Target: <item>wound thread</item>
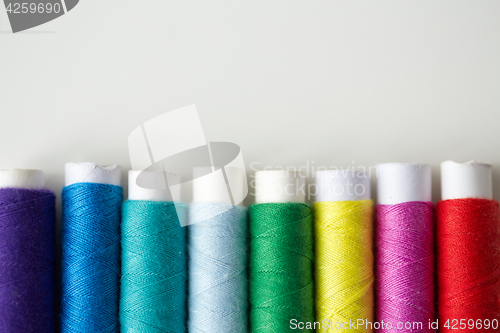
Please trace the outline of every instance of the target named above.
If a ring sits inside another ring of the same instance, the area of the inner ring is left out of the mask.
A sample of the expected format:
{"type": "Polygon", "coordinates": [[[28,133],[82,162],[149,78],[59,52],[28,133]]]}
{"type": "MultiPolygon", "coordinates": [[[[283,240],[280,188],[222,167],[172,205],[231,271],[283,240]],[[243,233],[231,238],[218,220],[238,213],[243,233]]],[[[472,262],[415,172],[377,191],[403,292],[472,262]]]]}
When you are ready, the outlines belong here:
{"type": "MultiPolygon", "coordinates": [[[[373,264],[374,260],[373,249],[373,202],[369,200],[354,201],[318,202],[314,203],[315,257],[315,297],[316,319],[321,325],[316,331],[337,331],[335,323],[361,320],[373,322],[374,310],[374,302],[373,285],[374,279],[373,264]]],[[[346,332],[372,332],[373,330],[362,325],[361,327],[342,329],[346,332]]]]}
{"type": "Polygon", "coordinates": [[[247,210],[242,207],[218,203],[193,203],[190,208],[189,245],[189,318],[188,331],[195,333],[216,333],[221,332],[244,333],[248,332],[248,300],[247,257],[248,246],[247,237],[248,225],[247,210]]]}
{"type": "Polygon", "coordinates": [[[76,183],[63,188],[62,197],[63,210],[62,233],[61,292],[61,313],[60,318],[61,332],[81,333],[94,332],[119,332],[118,315],[119,284],[120,276],[120,226],[122,195],[122,190],[121,186],[93,183],[76,183]]]}
{"type": "Polygon", "coordinates": [[[376,300],[377,304],[376,321],[390,323],[391,327],[386,326],[376,331],[385,332],[401,332],[397,327],[397,323],[421,323],[421,326],[412,326],[412,332],[434,332],[429,326],[429,321],[435,321],[434,256],[434,213],[432,203],[428,202],[413,201],[392,205],[377,205],[376,258],[376,300]]]}
{"type": "MultiPolygon", "coordinates": [[[[251,308],[250,313],[250,332],[294,332],[289,322],[293,319],[302,322],[313,322],[314,318],[313,263],[313,231],[311,207],[307,204],[297,203],[264,203],[254,205],[249,208],[250,234],[250,255],[249,278],[251,308]]],[[[313,332],[313,329],[303,329],[302,332],[313,332]]]]}
{"type": "Polygon", "coordinates": [[[55,196],[51,191],[10,188],[0,189],[0,332],[54,332],[55,318],[55,196]]]}
{"type": "Polygon", "coordinates": [[[120,318],[121,332],[139,332],[143,333],[164,332],[170,332],[174,333],[185,332],[187,279],[186,254],[186,228],[181,227],[181,220],[184,226],[186,207],[180,203],[131,200],[126,200],[123,205],[122,240],[122,269],[120,311],[120,318]]]}
{"type": "Polygon", "coordinates": [[[479,199],[451,199],[437,203],[437,249],[438,311],[441,332],[450,332],[458,330],[452,328],[454,324],[453,319],[457,319],[459,328],[460,319],[466,319],[467,332],[498,331],[498,326],[492,325],[495,318],[498,325],[500,318],[500,212],[498,202],[493,200],[479,199]],[[473,325],[469,327],[469,318],[473,321],[473,325]],[[449,327],[444,327],[448,320],[449,327]],[[490,322],[485,325],[485,319],[490,322]]]}

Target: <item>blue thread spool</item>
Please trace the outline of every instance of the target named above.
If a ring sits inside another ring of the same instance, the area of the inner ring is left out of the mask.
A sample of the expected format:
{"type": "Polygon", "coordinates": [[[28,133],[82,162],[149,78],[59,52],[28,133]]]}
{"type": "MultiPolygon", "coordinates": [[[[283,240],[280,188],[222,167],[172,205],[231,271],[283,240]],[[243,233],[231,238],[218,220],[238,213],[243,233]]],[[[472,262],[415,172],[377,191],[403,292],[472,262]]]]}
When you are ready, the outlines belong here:
{"type": "Polygon", "coordinates": [[[93,163],[70,163],[65,165],[66,183],[62,193],[63,215],[62,227],[61,298],[60,328],[62,333],[99,332],[119,332],[118,316],[120,267],[120,227],[122,196],[122,189],[120,185],[120,177],[121,167],[115,166],[103,168],[93,163]]]}

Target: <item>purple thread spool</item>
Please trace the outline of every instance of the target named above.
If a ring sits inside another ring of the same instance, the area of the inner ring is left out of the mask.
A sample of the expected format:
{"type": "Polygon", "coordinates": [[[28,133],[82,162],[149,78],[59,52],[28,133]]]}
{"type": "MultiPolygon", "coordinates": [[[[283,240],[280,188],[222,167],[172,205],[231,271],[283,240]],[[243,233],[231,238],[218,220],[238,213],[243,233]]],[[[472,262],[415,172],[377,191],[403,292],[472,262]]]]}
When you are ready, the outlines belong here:
{"type": "Polygon", "coordinates": [[[55,290],[55,196],[51,191],[43,189],[43,172],[38,170],[6,170],[0,172],[0,332],[54,332],[55,327],[55,310],[54,306],[55,290]]]}

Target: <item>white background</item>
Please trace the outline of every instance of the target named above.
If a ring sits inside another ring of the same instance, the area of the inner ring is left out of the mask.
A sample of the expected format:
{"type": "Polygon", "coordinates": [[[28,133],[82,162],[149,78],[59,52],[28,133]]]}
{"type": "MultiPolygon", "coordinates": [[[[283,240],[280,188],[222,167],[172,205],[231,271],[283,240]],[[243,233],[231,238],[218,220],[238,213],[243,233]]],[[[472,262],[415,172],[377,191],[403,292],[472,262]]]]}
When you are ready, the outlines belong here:
{"type": "MultiPolygon", "coordinates": [[[[23,33],[0,32],[0,168],[39,168],[45,171],[49,187],[59,194],[63,183],[63,165],[67,162],[93,161],[106,165],[117,163],[129,169],[127,135],[141,123],[167,111],[196,103],[208,141],[229,141],[240,144],[247,166],[256,161],[260,166],[315,165],[346,167],[372,165],[383,162],[427,162],[433,165],[434,201],[439,198],[439,163],[447,158],[462,162],[472,159],[494,162],[495,198],[500,198],[500,1],[245,1],[118,1],[82,0],[71,12],[54,21],[23,33]]],[[[1,26],[8,30],[3,12],[1,26]]]]}

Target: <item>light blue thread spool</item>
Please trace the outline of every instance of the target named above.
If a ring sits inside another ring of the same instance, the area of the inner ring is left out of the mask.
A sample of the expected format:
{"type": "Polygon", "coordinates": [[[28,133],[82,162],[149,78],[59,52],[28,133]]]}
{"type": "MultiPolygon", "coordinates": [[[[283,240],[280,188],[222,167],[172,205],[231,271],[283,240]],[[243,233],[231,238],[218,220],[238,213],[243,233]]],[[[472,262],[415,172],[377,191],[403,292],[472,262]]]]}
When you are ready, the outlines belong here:
{"type": "Polygon", "coordinates": [[[188,326],[189,332],[198,333],[227,332],[244,333],[248,331],[247,308],[248,310],[247,263],[247,210],[241,207],[218,203],[193,203],[190,208],[190,221],[188,242],[189,264],[189,315],[188,326]]]}

